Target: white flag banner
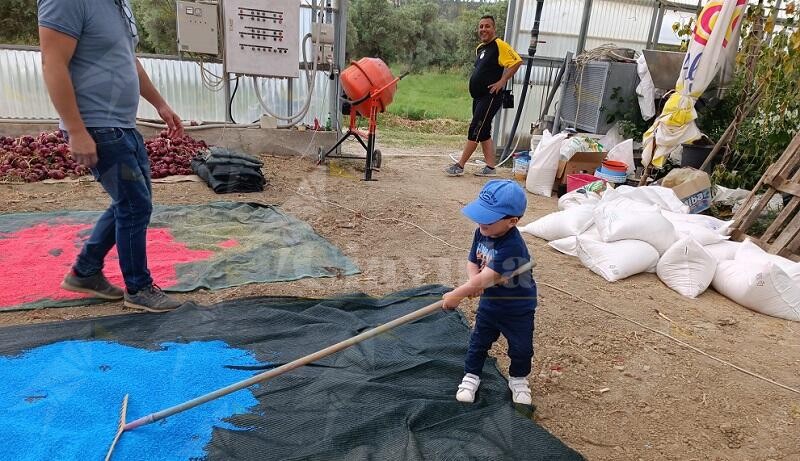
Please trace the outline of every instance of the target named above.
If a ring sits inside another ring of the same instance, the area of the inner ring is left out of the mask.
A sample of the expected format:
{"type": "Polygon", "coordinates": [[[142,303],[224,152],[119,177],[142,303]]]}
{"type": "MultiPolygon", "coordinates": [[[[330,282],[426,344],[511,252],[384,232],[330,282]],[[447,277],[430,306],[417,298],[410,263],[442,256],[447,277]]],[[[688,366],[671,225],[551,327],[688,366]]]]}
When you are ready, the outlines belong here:
{"type": "Polygon", "coordinates": [[[643,146],[642,163],[660,168],[671,153],[682,144],[699,139],[702,135],[695,123],[697,116],[694,103],[701,96],[726,60],[734,58],[738,47],[742,20],[747,0],[713,0],[708,2],[698,16],[692,38],[689,44],[676,85],[675,91],[668,99],[661,113],[653,124],[643,136],[643,146]]]}

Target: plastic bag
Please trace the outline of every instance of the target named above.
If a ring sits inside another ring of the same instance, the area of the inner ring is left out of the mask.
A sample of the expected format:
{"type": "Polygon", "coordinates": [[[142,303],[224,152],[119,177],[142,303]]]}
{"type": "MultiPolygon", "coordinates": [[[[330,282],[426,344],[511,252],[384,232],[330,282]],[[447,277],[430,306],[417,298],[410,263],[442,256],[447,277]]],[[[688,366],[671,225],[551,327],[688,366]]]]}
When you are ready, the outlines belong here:
{"type": "Polygon", "coordinates": [[[690,168],[677,168],[672,170],[666,175],[662,181],[661,186],[668,188],[673,188],[687,182],[697,179],[708,178],[708,174],[706,172],[690,168]]]}
{"type": "Polygon", "coordinates": [[[582,136],[574,136],[561,143],[560,154],[563,160],[568,160],[577,152],[603,152],[603,147],[594,139],[582,136]]]}
{"type": "Polygon", "coordinates": [[[607,156],[607,160],[614,160],[624,162],[627,166],[627,173],[630,174],[635,173],[633,153],[633,139],[628,139],[618,144],[610,150],[607,156]]]}
{"type": "Polygon", "coordinates": [[[556,135],[551,135],[549,131],[545,130],[542,139],[538,144],[530,162],[526,182],[526,189],[533,194],[549,197],[551,196],[560,158],[559,153],[559,149],[562,142],[566,137],[567,133],[560,133],[556,135]]]}

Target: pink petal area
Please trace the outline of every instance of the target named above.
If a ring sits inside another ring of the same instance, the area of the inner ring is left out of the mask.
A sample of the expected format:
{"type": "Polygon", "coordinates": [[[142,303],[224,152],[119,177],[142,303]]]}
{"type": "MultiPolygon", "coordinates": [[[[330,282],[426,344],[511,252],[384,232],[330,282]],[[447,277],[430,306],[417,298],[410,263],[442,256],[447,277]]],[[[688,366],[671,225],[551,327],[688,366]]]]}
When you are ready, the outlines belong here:
{"type": "Polygon", "coordinates": [[[225,241],[218,244],[219,247],[224,248],[230,248],[234,247],[239,246],[239,242],[238,241],[234,239],[230,239],[230,240],[225,241]]]}
{"type": "MultiPolygon", "coordinates": [[[[93,224],[52,224],[43,223],[1,236],[0,241],[0,305],[0,309],[37,301],[42,299],[67,300],[84,298],[89,296],[63,290],[59,286],[64,276],[70,269],[80,251],[83,240],[79,237],[80,233],[91,229],[93,224]]],[[[163,228],[148,229],[147,242],[148,266],[155,283],[166,289],[178,283],[175,265],[185,263],[207,260],[214,255],[213,251],[188,249],[183,242],[176,241],[169,229],[163,228]]],[[[123,280],[119,267],[117,252],[115,246],[106,258],[104,272],[111,282],[124,287],[123,280]]]]}

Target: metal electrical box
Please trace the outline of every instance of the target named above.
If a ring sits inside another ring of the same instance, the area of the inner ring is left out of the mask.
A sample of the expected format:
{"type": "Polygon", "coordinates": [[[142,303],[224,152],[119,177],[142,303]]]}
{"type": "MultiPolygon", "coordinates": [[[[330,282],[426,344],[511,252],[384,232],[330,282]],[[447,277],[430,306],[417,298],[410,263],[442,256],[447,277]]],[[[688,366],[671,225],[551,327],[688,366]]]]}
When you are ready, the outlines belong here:
{"type": "Polygon", "coordinates": [[[571,127],[590,133],[605,134],[614,122],[609,120],[613,116],[629,112],[638,101],[635,89],[638,84],[637,63],[606,61],[591,61],[579,68],[573,60],[569,65],[569,75],[563,87],[559,117],[561,129],[571,127]]]}
{"type": "Polygon", "coordinates": [[[226,0],[223,5],[225,58],[228,72],[256,76],[285,77],[299,77],[299,13],[300,5],[299,0],[226,0]]]}
{"type": "Polygon", "coordinates": [[[188,52],[215,55],[219,54],[219,19],[217,5],[187,1],[177,1],[177,24],[178,50],[182,52],[188,52]]]}

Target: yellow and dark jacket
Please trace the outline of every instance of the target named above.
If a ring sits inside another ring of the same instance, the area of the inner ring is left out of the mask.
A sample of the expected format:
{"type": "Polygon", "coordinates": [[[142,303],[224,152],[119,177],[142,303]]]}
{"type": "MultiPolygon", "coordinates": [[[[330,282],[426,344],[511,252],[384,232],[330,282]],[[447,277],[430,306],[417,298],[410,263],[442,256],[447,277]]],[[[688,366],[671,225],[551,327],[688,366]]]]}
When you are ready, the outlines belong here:
{"type": "Polygon", "coordinates": [[[499,38],[496,38],[490,42],[479,45],[476,49],[476,58],[474,67],[469,84],[470,95],[474,98],[478,98],[484,96],[489,93],[488,86],[498,81],[502,76],[504,69],[512,66],[522,61],[518,53],[508,44],[499,38]]]}

